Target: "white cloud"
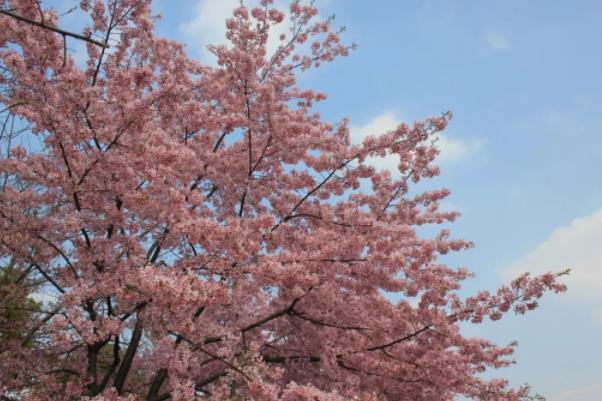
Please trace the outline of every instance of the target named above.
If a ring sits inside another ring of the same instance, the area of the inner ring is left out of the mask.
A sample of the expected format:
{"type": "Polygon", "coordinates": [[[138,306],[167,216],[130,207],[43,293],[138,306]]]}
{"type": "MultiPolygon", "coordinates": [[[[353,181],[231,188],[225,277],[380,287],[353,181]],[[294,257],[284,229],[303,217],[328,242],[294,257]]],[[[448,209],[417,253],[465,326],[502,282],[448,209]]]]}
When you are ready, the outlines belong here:
{"type": "Polygon", "coordinates": [[[195,43],[200,43],[203,48],[210,44],[220,44],[225,43],[225,20],[232,15],[232,10],[240,4],[238,0],[199,0],[196,5],[190,20],[180,24],[179,28],[185,35],[194,36],[195,43]]]}
{"type": "MultiPolygon", "coordinates": [[[[385,113],[377,117],[365,125],[361,126],[350,126],[351,143],[358,144],[362,142],[367,136],[377,134],[382,134],[395,128],[400,123],[393,114],[385,113]]],[[[390,155],[382,158],[377,158],[373,157],[368,159],[368,163],[379,169],[387,169],[393,172],[397,171],[397,164],[400,162],[398,156],[394,155],[390,155]]]]}
{"type": "Polygon", "coordinates": [[[600,306],[595,307],[591,315],[593,321],[597,326],[602,327],[602,305],[598,305],[600,306]]]}
{"type": "Polygon", "coordinates": [[[437,146],[441,152],[437,159],[442,163],[449,162],[456,162],[465,159],[469,154],[481,147],[482,141],[477,141],[469,143],[458,139],[453,138],[445,134],[444,134],[438,139],[437,146]]]}
{"type": "MultiPolygon", "coordinates": [[[[205,62],[211,62],[215,61],[214,56],[205,49],[209,45],[215,45],[226,44],[227,40],[225,36],[226,31],[225,20],[232,17],[232,12],[236,7],[240,6],[240,0],[198,0],[190,19],[179,25],[180,31],[188,37],[188,43],[199,51],[201,59],[205,62]]],[[[280,43],[279,37],[281,33],[287,34],[289,30],[288,17],[285,17],[284,22],[271,26],[267,46],[268,55],[272,54],[277,48],[280,43]]],[[[258,0],[251,0],[244,3],[246,7],[252,8],[258,4],[258,0]]]]}
{"type": "Polygon", "coordinates": [[[57,295],[44,290],[33,293],[29,295],[29,299],[30,298],[35,301],[44,305],[54,304],[57,300],[57,295]]]}
{"type": "MultiPolygon", "coordinates": [[[[481,141],[466,142],[449,136],[447,133],[443,133],[438,139],[437,146],[441,151],[437,159],[438,163],[448,163],[461,161],[467,157],[481,146],[481,141]]],[[[368,135],[378,135],[394,129],[402,122],[394,113],[383,113],[368,123],[362,126],[350,126],[351,141],[355,144],[360,144],[368,135]]],[[[377,168],[383,169],[387,169],[394,173],[396,172],[399,159],[397,155],[390,155],[382,158],[374,157],[368,159],[368,163],[377,168]]]]}
{"type": "Polygon", "coordinates": [[[592,319],[602,325],[602,207],[590,215],[576,219],[566,225],[553,230],[547,238],[533,249],[506,268],[501,269],[501,273],[508,278],[527,271],[533,274],[543,273],[549,271],[558,271],[570,268],[572,273],[563,280],[568,286],[568,293],[563,299],[591,306],[592,319]]]}
{"type": "Polygon", "coordinates": [[[447,200],[440,201],[439,204],[439,211],[446,212],[457,212],[464,213],[463,208],[462,208],[458,205],[457,204],[446,199],[447,200]]]}
{"type": "Polygon", "coordinates": [[[595,385],[574,389],[553,395],[555,396],[550,399],[550,401],[599,401],[602,397],[602,384],[595,384],[595,385]]]}
{"type": "Polygon", "coordinates": [[[511,45],[507,37],[500,33],[494,32],[490,32],[484,36],[485,42],[492,48],[496,50],[505,50],[510,49],[511,45]]]}

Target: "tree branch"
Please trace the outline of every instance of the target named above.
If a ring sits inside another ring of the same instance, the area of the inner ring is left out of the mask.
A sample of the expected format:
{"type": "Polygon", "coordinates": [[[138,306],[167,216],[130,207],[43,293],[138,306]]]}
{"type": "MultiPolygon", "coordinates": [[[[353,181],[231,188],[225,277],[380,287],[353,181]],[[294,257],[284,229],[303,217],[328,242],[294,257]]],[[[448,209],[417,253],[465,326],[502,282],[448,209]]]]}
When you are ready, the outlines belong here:
{"type": "Polygon", "coordinates": [[[121,394],[128,374],[130,370],[132,362],[137,351],[140,341],[143,329],[142,328],[142,321],[138,318],[127,350],[120,367],[116,375],[113,385],[119,394],[121,394]]]}
{"type": "Polygon", "coordinates": [[[85,41],[92,44],[99,46],[103,48],[107,48],[110,46],[106,43],[102,43],[91,38],[72,32],[68,31],[58,28],[50,26],[42,22],[36,21],[13,13],[7,10],[0,10],[0,14],[2,14],[20,21],[28,23],[32,25],[37,26],[62,35],[64,37],[66,36],[85,41]]]}

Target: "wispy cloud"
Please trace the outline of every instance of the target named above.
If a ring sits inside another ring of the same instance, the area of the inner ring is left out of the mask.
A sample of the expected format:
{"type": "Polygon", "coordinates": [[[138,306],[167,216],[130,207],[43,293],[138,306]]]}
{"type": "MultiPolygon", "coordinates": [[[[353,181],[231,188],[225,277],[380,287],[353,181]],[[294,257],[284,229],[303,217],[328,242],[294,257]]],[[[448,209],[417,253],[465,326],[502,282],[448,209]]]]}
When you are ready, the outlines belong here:
{"type": "Polygon", "coordinates": [[[521,257],[509,266],[500,270],[505,277],[515,276],[526,271],[536,274],[551,271],[559,271],[570,267],[571,273],[565,280],[569,290],[564,299],[582,304],[588,305],[593,320],[602,326],[602,207],[588,216],[578,218],[566,225],[557,228],[551,232],[549,236],[532,250],[521,257]]]}
{"type": "Polygon", "coordinates": [[[484,37],[485,42],[492,48],[496,50],[506,50],[511,48],[511,44],[508,38],[504,35],[498,32],[488,32],[484,37]]]}
{"type": "MultiPolygon", "coordinates": [[[[236,7],[240,6],[240,0],[198,0],[190,19],[180,24],[178,29],[188,38],[187,42],[197,51],[204,62],[215,62],[213,55],[206,50],[207,45],[218,45],[227,43],[225,21],[232,16],[232,12],[236,7]]],[[[286,34],[289,30],[288,18],[285,18],[283,22],[271,27],[267,45],[267,51],[268,55],[273,53],[278,47],[280,43],[279,37],[282,33],[286,34]]],[[[259,2],[255,0],[245,1],[245,6],[251,8],[256,6],[259,2]]]]}
{"type": "Polygon", "coordinates": [[[444,133],[438,140],[437,145],[441,152],[438,158],[441,163],[458,162],[464,160],[471,154],[477,150],[483,145],[483,141],[479,140],[468,142],[448,136],[444,133]]]}
{"type": "Polygon", "coordinates": [[[44,305],[51,305],[57,302],[57,294],[50,292],[51,291],[47,289],[43,289],[39,291],[29,295],[29,298],[35,301],[44,305]]]}
{"type": "Polygon", "coordinates": [[[602,384],[597,384],[591,386],[583,387],[574,389],[557,394],[553,398],[554,401],[600,401],[602,394],[602,384]]]}
{"type": "MultiPolygon", "coordinates": [[[[466,158],[474,152],[482,145],[482,141],[475,141],[467,142],[450,136],[444,132],[438,139],[436,146],[441,150],[437,162],[447,164],[461,161],[466,158]]],[[[350,127],[351,133],[351,140],[353,144],[361,143],[367,136],[383,134],[397,127],[403,121],[393,113],[383,113],[364,125],[350,127]]],[[[368,163],[379,169],[387,169],[394,173],[396,172],[399,159],[397,155],[390,155],[382,158],[377,157],[373,157],[368,160],[368,163]]]]}
{"type": "MultiPolygon", "coordinates": [[[[400,123],[392,113],[386,113],[378,116],[366,124],[361,126],[350,126],[351,143],[357,144],[361,143],[369,135],[381,134],[393,129],[400,123]]],[[[397,166],[399,162],[399,158],[394,155],[389,155],[389,156],[378,158],[373,157],[368,159],[368,163],[377,168],[382,169],[387,169],[394,173],[397,169],[397,166]]]]}
{"type": "Polygon", "coordinates": [[[212,44],[216,45],[225,43],[225,20],[232,15],[232,10],[240,4],[238,0],[199,0],[196,5],[190,19],[180,24],[179,28],[181,32],[190,37],[190,43],[199,50],[202,58],[207,60],[210,56],[205,47],[212,44]]]}

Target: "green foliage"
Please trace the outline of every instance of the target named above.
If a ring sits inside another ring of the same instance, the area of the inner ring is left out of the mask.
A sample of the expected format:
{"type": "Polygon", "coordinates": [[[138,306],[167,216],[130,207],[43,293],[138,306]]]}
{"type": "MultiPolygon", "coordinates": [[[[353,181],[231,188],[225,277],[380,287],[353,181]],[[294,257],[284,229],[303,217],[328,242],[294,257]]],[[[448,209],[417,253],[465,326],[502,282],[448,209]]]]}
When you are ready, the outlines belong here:
{"type": "Polygon", "coordinates": [[[3,348],[14,341],[22,341],[26,337],[29,330],[35,323],[41,310],[41,304],[30,297],[37,287],[35,282],[27,278],[27,268],[11,262],[0,266],[0,353],[3,348]]]}

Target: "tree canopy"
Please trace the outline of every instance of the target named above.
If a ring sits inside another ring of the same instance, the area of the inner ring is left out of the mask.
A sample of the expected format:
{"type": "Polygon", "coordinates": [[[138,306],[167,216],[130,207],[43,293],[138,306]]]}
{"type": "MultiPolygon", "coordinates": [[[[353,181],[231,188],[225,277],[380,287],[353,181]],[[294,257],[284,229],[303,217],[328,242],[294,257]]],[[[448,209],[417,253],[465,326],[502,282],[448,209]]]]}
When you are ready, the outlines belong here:
{"type": "Polygon", "coordinates": [[[471,247],[470,242],[452,237],[446,228],[431,238],[419,235],[416,228],[452,222],[458,213],[438,210],[439,202],[449,194],[443,189],[416,193],[415,184],[438,174],[436,141],[452,115],[448,113],[367,137],[361,144],[351,144],[347,121],[327,122],[312,108],[327,95],[297,86],[297,75],[350,52],[330,18],[322,19],[314,5],[295,1],[282,10],[265,0],[256,8],[238,7],[226,22],[228,44],[210,47],[218,65],[204,65],[187,56],[181,44],[154,35],[150,0],[81,0],[81,9],[92,21],[82,33],[69,32],[58,26],[58,13],[33,0],[4,0],[0,2],[0,99],[3,126],[0,204],[0,260],[20,266],[19,277],[2,270],[2,294],[23,280],[39,283],[52,300],[31,304],[32,292],[24,291],[13,301],[3,297],[0,318],[0,394],[3,400],[228,400],[281,400],[450,401],[459,395],[482,401],[513,401],[531,399],[528,386],[512,390],[503,379],[483,379],[481,372],[510,365],[514,344],[499,346],[484,338],[468,338],[460,332],[460,323],[499,319],[505,312],[525,313],[547,291],[564,291],[555,273],[534,277],[524,274],[496,291],[463,298],[458,291],[471,272],[439,263],[438,255],[471,247]],[[271,28],[286,21],[290,27],[273,55],[265,50],[271,28]],[[78,66],[67,50],[67,41],[85,41],[88,55],[85,66],[78,66]],[[399,157],[396,174],[374,168],[367,159],[391,155],[399,157]],[[400,300],[394,302],[385,293],[394,293],[400,300]]]}

